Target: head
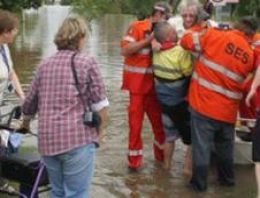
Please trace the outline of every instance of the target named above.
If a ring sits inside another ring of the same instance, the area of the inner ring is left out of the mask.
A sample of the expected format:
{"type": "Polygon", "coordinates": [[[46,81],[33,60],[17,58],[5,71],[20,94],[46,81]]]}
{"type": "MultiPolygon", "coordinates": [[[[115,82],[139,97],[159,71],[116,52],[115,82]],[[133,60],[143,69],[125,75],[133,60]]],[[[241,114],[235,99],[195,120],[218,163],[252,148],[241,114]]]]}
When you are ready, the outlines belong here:
{"type": "Polygon", "coordinates": [[[9,12],[8,11],[0,10],[0,44],[7,43],[12,43],[17,33],[18,29],[18,20],[16,16],[9,12]]]}
{"type": "Polygon", "coordinates": [[[185,29],[189,29],[190,28],[197,23],[198,16],[199,12],[199,4],[194,2],[187,2],[187,4],[181,6],[180,11],[181,16],[183,20],[183,25],[185,29]]]}
{"type": "Polygon", "coordinates": [[[79,51],[83,49],[86,40],[87,34],[87,26],[85,22],[82,18],[76,17],[70,17],[66,19],[65,19],[61,26],[56,34],[54,41],[56,45],[58,50],[79,50],[79,51]]]}
{"type": "Polygon", "coordinates": [[[170,5],[166,2],[160,1],[162,2],[158,2],[154,4],[152,14],[152,21],[156,23],[157,22],[163,21],[169,19],[171,15],[172,11],[172,9],[170,5]]]}
{"type": "Polygon", "coordinates": [[[256,18],[252,16],[243,16],[245,17],[241,17],[238,21],[237,23],[236,21],[234,28],[237,29],[242,32],[249,37],[252,37],[256,32],[258,28],[258,23],[256,18]]]}
{"type": "Polygon", "coordinates": [[[167,22],[165,21],[163,22],[158,22],[155,27],[154,30],[154,34],[155,38],[158,42],[162,43],[166,41],[178,42],[177,41],[177,33],[175,28],[167,22]]]}

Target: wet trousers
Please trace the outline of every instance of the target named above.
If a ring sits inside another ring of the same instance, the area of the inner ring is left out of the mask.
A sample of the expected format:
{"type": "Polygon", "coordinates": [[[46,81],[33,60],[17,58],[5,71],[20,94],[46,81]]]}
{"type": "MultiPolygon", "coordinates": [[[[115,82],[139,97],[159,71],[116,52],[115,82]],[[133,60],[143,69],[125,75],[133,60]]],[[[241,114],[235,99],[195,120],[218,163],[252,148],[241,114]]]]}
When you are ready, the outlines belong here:
{"type": "Polygon", "coordinates": [[[160,106],[155,94],[142,95],[140,94],[134,94],[130,93],[130,103],[128,108],[129,128],[130,129],[129,134],[129,138],[128,167],[138,169],[142,164],[143,151],[143,147],[141,135],[142,125],[145,113],[146,113],[151,124],[154,136],[153,148],[155,159],[159,161],[163,161],[163,148],[162,148],[165,138],[161,117],[160,106]]]}
{"type": "Polygon", "coordinates": [[[191,109],[191,131],[192,145],[193,167],[193,173],[192,178],[190,183],[195,190],[200,191],[205,191],[207,188],[207,182],[208,170],[210,162],[210,155],[212,150],[212,146],[215,146],[218,179],[221,185],[230,186],[234,186],[234,165],[233,161],[234,145],[234,125],[224,122],[215,120],[204,116],[198,113],[191,109]]]}

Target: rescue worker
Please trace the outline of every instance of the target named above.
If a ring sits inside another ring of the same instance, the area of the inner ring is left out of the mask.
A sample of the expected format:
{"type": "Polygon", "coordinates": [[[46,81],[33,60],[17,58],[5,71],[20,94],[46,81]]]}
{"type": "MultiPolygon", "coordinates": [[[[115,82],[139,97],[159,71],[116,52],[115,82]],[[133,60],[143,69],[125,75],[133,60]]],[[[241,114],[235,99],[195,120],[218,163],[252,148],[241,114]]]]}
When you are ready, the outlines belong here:
{"type": "Polygon", "coordinates": [[[164,160],[163,153],[163,146],[165,138],[162,125],[160,107],[154,90],[153,71],[152,67],[151,48],[150,44],[153,38],[152,29],[154,23],[165,20],[170,16],[171,10],[170,6],[164,2],[159,2],[154,5],[151,17],[141,21],[136,21],[131,24],[122,40],[121,45],[122,50],[121,52],[124,57],[123,78],[122,90],[129,90],[130,102],[128,109],[129,129],[129,136],[128,167],[132,170],[136,170],[142,166],[143,148],[141,136],[141,131],[144,114],[146,112],[151,123],[154,136],[154,142],[153,146],[155,159],[161,162],[164,160]]]}
{"type": "Polygon", "coordinates": [[[242,96],[242,84],[248,73],[254,70],[253,62],[254,57],[252,49],[248,42],[248,38],[252,36],[256,30],[256,27],[252,25],[251,21],[256,19],[252,18],[241,18],[235,30],[223,30],[215,28],[209,28],[200,33],[189,32],[182,37],[180,44],[183,48],[188,50],[201,53],[199,57],[195,62],[193,73],[188,96],[191,114],[191,129],[192,145],[193,167],[193,174],[190,183],[193,189],[204,192],[207,188],[207,178],[210,159],[211,147],[212,143],[215,143],[218,179],[221,185],[232,186],[235,184],[234,177],[233,156],[234,142],[234,124],[236,120],[239,102],[242,96]]]}

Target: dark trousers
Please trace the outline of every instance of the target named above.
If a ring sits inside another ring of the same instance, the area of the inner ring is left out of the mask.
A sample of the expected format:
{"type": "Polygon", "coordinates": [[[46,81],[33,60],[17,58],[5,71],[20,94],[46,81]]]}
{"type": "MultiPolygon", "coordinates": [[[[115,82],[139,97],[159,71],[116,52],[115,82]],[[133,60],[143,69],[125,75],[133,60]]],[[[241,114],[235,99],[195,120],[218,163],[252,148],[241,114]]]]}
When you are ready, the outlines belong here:
{"type": "Polygon", "coordinates": [[[215,148],[216,156],[218,179],[221,185],[234,186],[234,165],[233,161],[234,145],[234,125],[224,122],[211,119],[191,110],[191,130],[192,144],[193,166],[193,175],[191,180],[191,184],[194,189],[200,191],[204,191],[207,189],[207,185],[208,169],[209,169],[211,149],[214,144],[215,148]]]}
{"type": "Polygon", "coordinates": [[[185,101],[173,106],[169,106],[161,103],[161,107],[162,113],[167,115],[172,121],[177,130],[178,130],[184,144],[189,145],[191,144],[191,137],[190,118],[190,113],[188,109],[188,103],[185,101]]]}
{"type": "Polygon", "coordinates": [[[258,111],[257,114],[257,119],[256,123],[255,130],[252,137],[252,143],[253,143],[252,145],[253,151],[252,155],[254,163],[255,162],[260,162],[260,111],[258,111]]]}

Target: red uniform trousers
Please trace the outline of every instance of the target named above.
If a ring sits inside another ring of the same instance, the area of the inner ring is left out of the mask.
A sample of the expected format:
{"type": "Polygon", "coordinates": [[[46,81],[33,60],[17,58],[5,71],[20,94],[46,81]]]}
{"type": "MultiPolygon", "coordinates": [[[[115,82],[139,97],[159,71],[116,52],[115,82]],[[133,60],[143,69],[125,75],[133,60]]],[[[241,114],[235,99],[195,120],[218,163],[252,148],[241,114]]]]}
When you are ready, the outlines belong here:
{"type": "Polygon", "coordinates": [[[142,165],[143,149],[141,134],[143,120],[144,118],[144,113],[146,113],[151,123],[154,136],[154,140],[153,147],[155,159],[162,162],[164,158],[163,153],[163,148],[162,148],[165,138],[163,127],[161,119],[161,112],[159,104],[155,94],[146,94],[148,95],[136,94],[130,93],[130,104],[128,108],[129,124],[130,131],[129,132],[129,143],[128,164],[129,168],[138,168],[142,165]]]}

